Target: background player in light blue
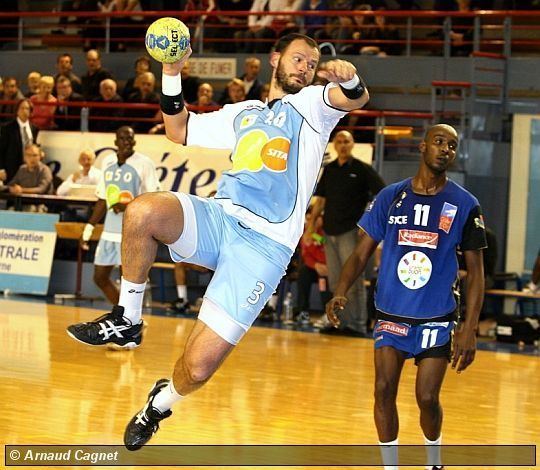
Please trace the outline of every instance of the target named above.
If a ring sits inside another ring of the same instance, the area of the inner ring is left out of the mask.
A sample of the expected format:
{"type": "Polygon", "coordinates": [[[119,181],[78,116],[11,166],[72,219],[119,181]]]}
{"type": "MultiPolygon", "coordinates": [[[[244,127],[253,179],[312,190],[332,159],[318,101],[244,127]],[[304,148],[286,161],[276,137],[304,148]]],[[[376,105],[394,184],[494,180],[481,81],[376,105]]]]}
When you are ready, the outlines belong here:
{"type": "Polygon", "coordinates": [[[95,225],[105,216],[104,228],[97,247],[94,262],[94,281],[113,305],[118,303],[119,293],[117,288],[110,278],[111,271],[116,266],[121,266],[120,248],[123,214],[127,206],[136,196],[149,191],[158,191],[160,187],[154,163],[150,158],[135,151],[136,140],[132,127],[123,126],[117,130],[114,144],[118,150],[103,157],[101,168],[101,175],[96,191],[98,198],[88,223],[85,227],[81,241],[84,249],[88,249],[88,244],[95,225]]]}
{"type": "Polygon", "coordinates": [[[484,291],[482,249],[486,247],[484,224],[478,202],[469,192],[447,178],[446,171],[456,157],[458,138],[456,131],[451,126],[440,124],[429,128],[420,146],[421,160],[416,176],[391,185],[381,191],[358,223],[364,233],[343,268],[334,297],[326,306],[328,319],[335,325],[339,325],[339,312],[347,303],[346,293],[365,268],[367,261],[380,242],[384,242],[375,300],[378,320],[374,328],[375,350],[375,420],[386,470],[397,469],[398,419],[396,400],[400,375],[405,359],[414,358],[417,366],[416,395],[428,456],[428,470],[441,468],[440,454],[442,415],[439,395],[449,359],[458,373],[466,369],[474,359],[476,347],[476,334],[484,291]],[[457,246],[463,251],[468,272],[466,316],[456,330],[452,351],[452,333],[458,311],[457,287],[458,277],[457,246]]]}
{"type": "Polygon", "coordinates": [[[353,64],[342,60],[331,60],[320,74],[330,82],[327,86],[311,86],[321,56],[316,42],[304,35],[292,34],[279,39],[270,57],[272,76],[268,103],[254,100],[227,105],[217,112],[201,114],[188,113],[184,106],[180,71],[188,56],[176,63],[163,65],[161,106],[168,138],[177,143],[232,150],[232,169],[223,175],[214,199],[205,199],[185,194],[167,192],[143,195],[130,204],[125,214],[122,247],[123,276],[119,304],[124,311],[122,317],[111,315],[83,326],[89,344],[102,344],[106,342],[100,332],[106,322],[122,325],[139,324],[141,296],[159,241],[168,244],[173,260],[202,265],[215,271],[204,297],[198,319],[173,372],[173,378],[159,380],[152,389],[145,407],[128,424],[124,437],[126,447],[136,449],[145,444],[157,429],[161,420],[171,415],[170,406],[206,383],[247,331],[277,286],[302,235],[305,215],[331,131],[347,112],[360,108],[368,101],[368,93],[353,64]]]}

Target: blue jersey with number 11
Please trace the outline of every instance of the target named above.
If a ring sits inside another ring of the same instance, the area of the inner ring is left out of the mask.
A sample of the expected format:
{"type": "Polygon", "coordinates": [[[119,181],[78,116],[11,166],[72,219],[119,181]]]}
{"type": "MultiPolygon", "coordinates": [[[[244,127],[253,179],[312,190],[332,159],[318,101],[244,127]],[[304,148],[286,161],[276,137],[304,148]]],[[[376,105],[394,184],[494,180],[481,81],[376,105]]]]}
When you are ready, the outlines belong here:
{"type": "Polygon", "coordinates": [[[421,195],[413,192],[410,179],[386,187],[379,193],[358,224],[376,242],[384,241],[375,302],[378,310],[386,314],[420,320],[427,320],[445,316],[453,312],[457,306],[454,291],[456,285],[458,269],[457,252],[458,245],[462,250],[474,250],[486,248],[484,224],[477,199],[462,187],[450,180],[437,195],[421,195]]]}

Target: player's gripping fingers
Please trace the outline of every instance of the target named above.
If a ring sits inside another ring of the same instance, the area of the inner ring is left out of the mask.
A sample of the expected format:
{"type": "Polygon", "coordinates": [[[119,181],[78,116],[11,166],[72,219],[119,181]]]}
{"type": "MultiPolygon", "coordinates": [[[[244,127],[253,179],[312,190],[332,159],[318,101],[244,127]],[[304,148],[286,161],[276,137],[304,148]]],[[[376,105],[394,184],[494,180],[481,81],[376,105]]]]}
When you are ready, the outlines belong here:
{"type": "Polygon", "coordinates": [[[327,80],[334,83],[341,83],[346,82],[352,79],[356,73],[356,67],[352,63],[342,60],[338,59],[327,62],[325,69],[318,72],[318,76],[327,80]]]}
{"type": "Polygon", "coordinates": [[[336,296],[331,299],[326,305],[326,314],[328,319],[335,327],[339,326],[340,322],[339,318],[337,314],[340,311],[344,309],[347,303],[348,299],[342,296],[336,296]]]}
{"type": "Polygon", "coordinates": [[[163,69],[163,73],[167,75],[175,76],[180,74],[181,70],[191,55],[192,51],[191,46],[189,46],[185,54],[179,61],[172,63],[162,63],[163,69]]]}

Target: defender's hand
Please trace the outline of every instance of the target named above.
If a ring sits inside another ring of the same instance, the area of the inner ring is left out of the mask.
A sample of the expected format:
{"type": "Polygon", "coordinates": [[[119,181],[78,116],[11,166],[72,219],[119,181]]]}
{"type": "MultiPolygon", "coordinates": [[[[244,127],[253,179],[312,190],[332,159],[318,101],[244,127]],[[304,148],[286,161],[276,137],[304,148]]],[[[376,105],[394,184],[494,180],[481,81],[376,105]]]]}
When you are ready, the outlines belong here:
{"type": "Polygon", "coordinates": [[[457,368],[456,372],[459,373],[466,369],[473,361],[475,357],[476,347],[476,331],[473,329],[465,329],[463,325],[460,325],[454,335],[454,342],[452,356],[452,362],[451,366],[453,370],[457,368]]]}
{"type": "Polygon", "coordinates": [[[344,309],[348,301],[347,297],[341,296],[334,296],[326,305],[326,314],[328,319],[332,324],[333,326],[338,327],[340,323],[340,321],[337,315],[339,311],[344,309]]]}

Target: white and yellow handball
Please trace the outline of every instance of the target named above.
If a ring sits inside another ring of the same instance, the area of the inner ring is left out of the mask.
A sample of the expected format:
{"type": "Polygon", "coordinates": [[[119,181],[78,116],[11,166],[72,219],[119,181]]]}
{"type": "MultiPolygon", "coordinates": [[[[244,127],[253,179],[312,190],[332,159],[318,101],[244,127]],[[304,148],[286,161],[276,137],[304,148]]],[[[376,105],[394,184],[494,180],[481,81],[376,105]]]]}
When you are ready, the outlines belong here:
{"type": "Polygon", "coordinates": [[[188,50],[190,43],[190,35],[189,30],[185,24],[177,18],[169,17],[165,17],[157,20],[150,25],[146,32],[145,41],[146,48],[149,54],[157,61],[163,63],[173,63],[182,59],[188,50]]]}

